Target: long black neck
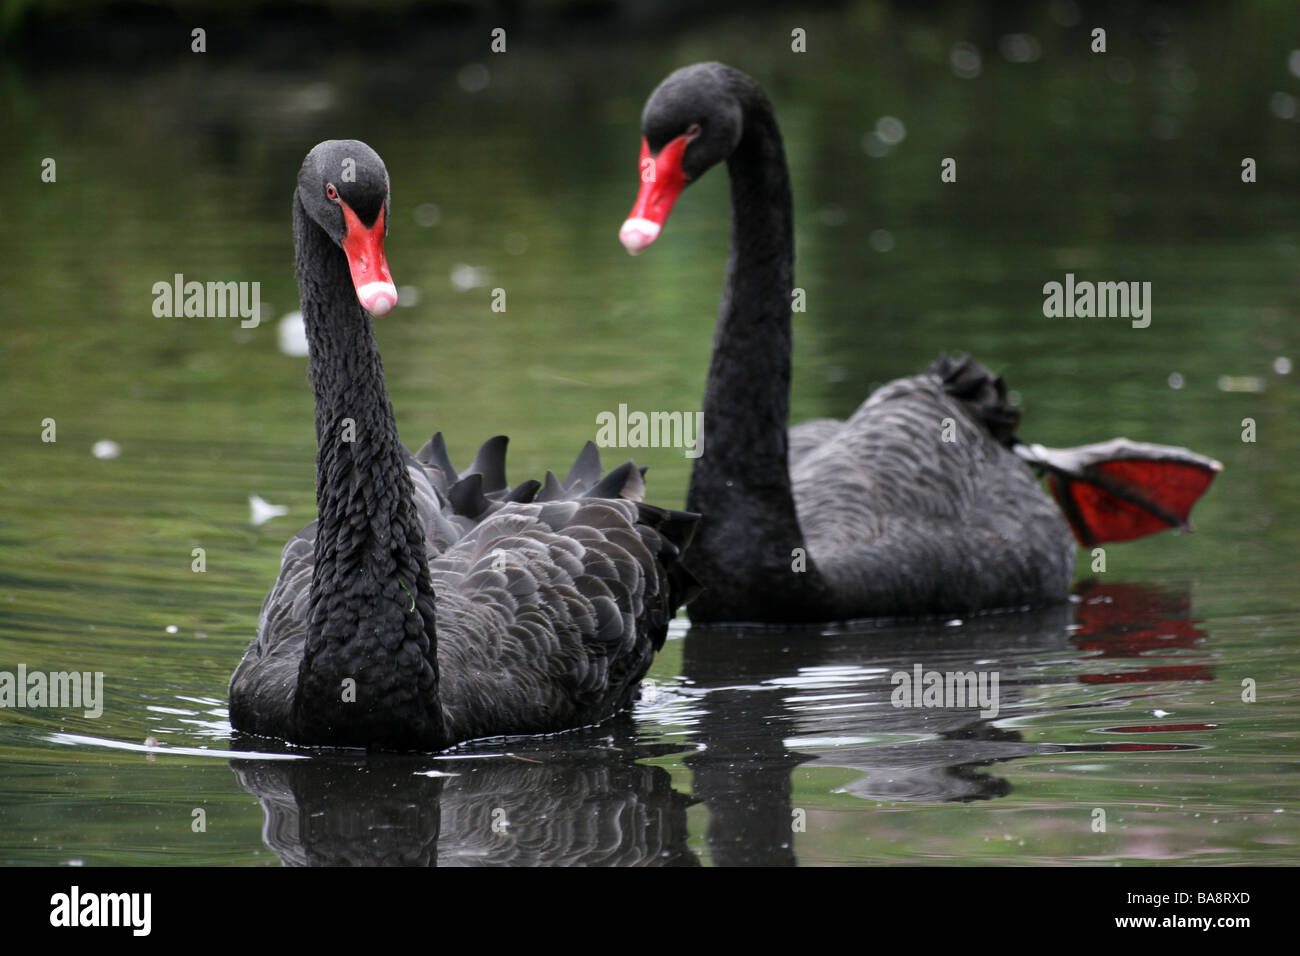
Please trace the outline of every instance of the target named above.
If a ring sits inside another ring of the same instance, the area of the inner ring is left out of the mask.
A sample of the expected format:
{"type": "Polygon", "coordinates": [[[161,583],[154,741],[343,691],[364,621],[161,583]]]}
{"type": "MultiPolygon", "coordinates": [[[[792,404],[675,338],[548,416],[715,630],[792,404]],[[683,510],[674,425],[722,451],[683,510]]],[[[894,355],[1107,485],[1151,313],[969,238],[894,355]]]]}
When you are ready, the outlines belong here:
{"type": "Polygon", "coordinates": [[[371,744],[393,747],[438,747],[444,734],[438,698],[434,597],[429,577],[423,529],[415,508],[405,452],[400,444],[370,317],[358,304],[344,253],[310,218],[295,195],[294,221],[297,275],[310,352],[310,375],[315,397],[318,519],[307,637],[294,711],[303,743],[318,737],[337,744],[371,744]]]}
{"type": "Polygon", "coordinates": [[[705,516],[691,550],[691,564],[708,588],[689,607],[693,621],[807,619],[806,607],[825,604],[826,586],[806,554],[793,500],[788,465],[788,427],[791,368],[791,296],[794,288],[792,203],[789,177],[781,137],[768,99],[747,77],[736,93],[744,108],[743,136],[727,162],[731,188],[731,227],[730,250],[703,407],[704,449],[692,472],[688,508],[705,516]]]}

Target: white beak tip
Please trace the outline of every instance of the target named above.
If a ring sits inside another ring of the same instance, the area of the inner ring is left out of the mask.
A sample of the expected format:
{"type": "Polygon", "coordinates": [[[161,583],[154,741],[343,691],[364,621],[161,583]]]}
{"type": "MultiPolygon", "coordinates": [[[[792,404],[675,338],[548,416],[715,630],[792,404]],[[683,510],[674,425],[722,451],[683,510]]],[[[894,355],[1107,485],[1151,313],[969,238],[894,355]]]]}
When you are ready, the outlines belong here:
{"type": "Polygon", "coordinates": [[[397,303],[397,291],[392,283],[381,282],[367,283],[357,290],[358,299],[366,310],[376,317],[380,317],[391,311],[397,303]]]}
{"type": "Polygon", "coordinates": [[[659,224],[643,218],[629,218],[624,223],[619,232],[619,238],[630,255],[638,255],[656,240],[662,228],[659,224]]]}

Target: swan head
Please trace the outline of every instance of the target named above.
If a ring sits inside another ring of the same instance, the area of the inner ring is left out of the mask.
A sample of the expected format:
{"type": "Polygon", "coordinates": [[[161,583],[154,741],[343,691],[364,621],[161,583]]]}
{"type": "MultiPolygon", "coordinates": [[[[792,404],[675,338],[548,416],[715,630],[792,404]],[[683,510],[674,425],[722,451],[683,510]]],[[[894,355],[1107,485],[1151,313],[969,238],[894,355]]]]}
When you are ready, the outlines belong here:
{"type": "Polygon", "coordinates": [[[366,144],[355,140],[330,140],[318,144],[306,155],[298,177],[297,195],[309,217],[341,247],[347,259],[354,287],[360,304],[375,316],[381,316],[392,310],[397,301],[397,293],[384,253],[384,241],[387,235],[390,206],[389,179],[385,165],[377,153],[366,144]]]}
{"type": "Polygon", "coordinates": [[[643,110],[640,167],[641,186],[634,206],[618,235],[629,254],[637,255],[657,239],[674,204],[681,192],[711,167],[731,156],[742,136],[744,111],[738,91],[754,82],[740,72],[719,63],[700,63],[673,71],[652,93],[643,110]]]}

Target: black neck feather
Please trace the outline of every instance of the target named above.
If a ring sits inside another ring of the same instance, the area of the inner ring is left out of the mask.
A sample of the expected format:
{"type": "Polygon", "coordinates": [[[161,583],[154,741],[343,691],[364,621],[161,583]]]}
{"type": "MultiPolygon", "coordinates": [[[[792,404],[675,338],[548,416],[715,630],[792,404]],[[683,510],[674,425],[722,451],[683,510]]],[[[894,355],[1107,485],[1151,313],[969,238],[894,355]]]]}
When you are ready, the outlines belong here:
{"type": "Polygon", "coordinates": [[[415,508],[405,451],[398,437],[370,317],[357,302],[344,252],[312,220],[296,197],[294,221],[299,289],[310,352],[310,372],[316,410],[318,521],[307,640],[299,676],[296,715],[304,740],[328,728],[333,743],[368,743],[391,747],[426,747],[440,743],[443,730],[438,698],[434,597],[429,578],[423,527],[415,508]]]}
{"type": "Polygon", "coordinates": [[[704,401],[704,450],[692,473],[687,508],[705,515],[691,551],[691,566],[709,586],[690,607],[694,620],[779,620],[806,617],[801,608],[826,602],[825,585],[806,554],[792,495],[788,466],[788,427],[791,366],[791,297],[793,290],[793,215],[790,182],[781,137],[768,100],[759,87],[746,77],[736,93],[744,109],[744,135],[727,162],[731,188],[731,232],[729,256],[704,401]]]}

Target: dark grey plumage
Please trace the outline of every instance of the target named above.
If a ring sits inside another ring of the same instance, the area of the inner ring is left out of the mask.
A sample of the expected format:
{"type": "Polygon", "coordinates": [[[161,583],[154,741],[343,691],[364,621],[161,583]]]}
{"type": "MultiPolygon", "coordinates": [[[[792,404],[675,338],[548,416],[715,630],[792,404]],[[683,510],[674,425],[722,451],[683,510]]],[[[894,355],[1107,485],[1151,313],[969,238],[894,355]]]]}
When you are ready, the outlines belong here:
{"type": "MultiPolygon", "coordinates": [[[[425,529],[430,578],[437,613],[438,693],[446,733],[437,747],[476,737],[557,731],[596,722],[630,704],[675,611],[693,591],[693,582],[677,562],[679,547],[685,545],[693,519],[626,498],[590,498],[581,483],[561,487],[553,501],[513,500],[504,480],[489,497],[478,489],[483,474],[472,469],[461,475],[411,458],[408,465],[415,505],[425,529]],[[468,513],[454,501],[472,501],[468,513]],[[478,497],[457,493],[472,488],[478,497]]],[[[301,739],[274,727],[292,727],[316,552],[317,522],[313,522],[285,545],[279,578],[264,602],[256,639],[232,679],[232,723],[250,732],[301,739]],[[235,718],[251,706],[258,712],[235,718]]],[[[487,441],[479,455],[499,449],[495,462],[504,478],[504,437],[487,441]]],[[[590,442],[583,455],[599,469],[599,454],[590,442]]],[[[431,443],[442,447],[440,432],[431,443]]]]}
{"type": "Polygon", "coordinates": [[[504,436],[488,440],[464,474],[453,469],[440,434],[414,457],[398,441],[369,314],[360,308],[338,240],[343,223],[332,218],[337,208],[320,200],[326,174],[345,158],[358,162],[358,187],[339,184],[340,203],[387,210],[387,174],[379,157],[361,142],[323,142],[307,156],[295,196],[295,233],[300,291],[311,352],[311,376],[316,398],[318,519],[285,546],[279,578],[264,603],[256,637],[231,679],[231,722],[238,730],[302,743],[433,750],[475,737],[553,732],[600,721],[630,704],[678,605],[692,593],[693,582],[676,561],[693,530],[695,516],[642,504],[642,473],[630,461],[601,478],[599,455],[589,443],[567,480],[506,485],[504,436]]]}
{"type": "Polygon", "coordinates": [[[801,446],[800,455],[791,454],[790,474],[800,525],[810,553],[845,617],[1008,607],[1035,603],[1065,593],[1072,575],[1075,546],[1065,521],[1030,470],[1005,446],[991,438],[984,419],[946,389],[937,370],[893,382],[877,390],[847,421],[815,425],[816,444],[795,438],[806,426],[791,428],[791,446],[801,446]],[[944,420],[951,420],[952,442],[941,440],[944,420]]]}

